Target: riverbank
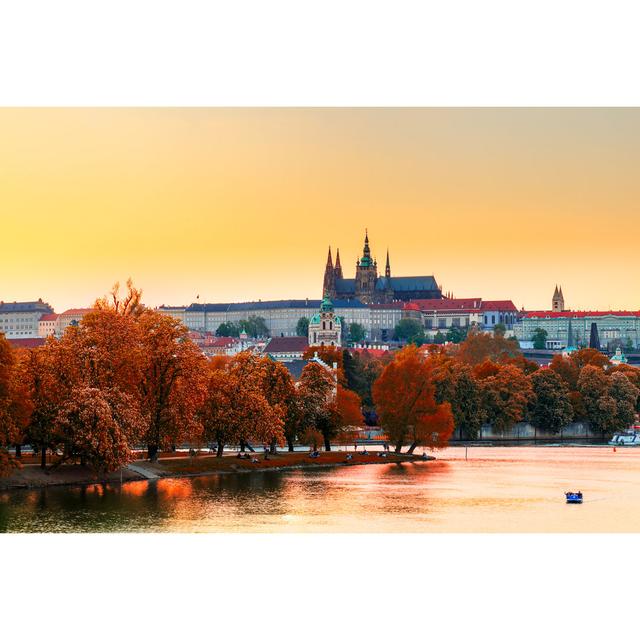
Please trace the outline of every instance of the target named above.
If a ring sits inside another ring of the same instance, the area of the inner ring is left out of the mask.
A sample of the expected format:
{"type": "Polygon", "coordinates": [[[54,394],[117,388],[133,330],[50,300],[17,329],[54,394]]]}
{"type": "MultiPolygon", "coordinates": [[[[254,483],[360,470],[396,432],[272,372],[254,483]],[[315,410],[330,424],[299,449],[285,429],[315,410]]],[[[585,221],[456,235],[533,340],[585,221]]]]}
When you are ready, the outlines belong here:
{"type": "Polygon", "coordinates": [[[0,490],[68,485],[83,485],[108,482],[108,483],[166,478],[195,477],[221,474],[252,473],[270,470],[277,471],[311,468],[322,468],[406,462],[422,462],[436,459],[430,456],[399,454],[390,452],[384,457],[372,452],[367,455],[342,451],[321,452],[318,458],[309,458],[309,452],[282,452],[265,458],[264,454],[249,454],[249,459],[239,458],[234,455],[218,457],[214,455],[202,455],[191,458],[182,456],[161,458],[155,463],[145,460],[137,460],[123,470],[107,474],[99,474],[88,468],[77,465],[64,465],[54,470],[47,469],[43,470],[37,465],[26,465],[7,478],[0,478],[0,490]]]}

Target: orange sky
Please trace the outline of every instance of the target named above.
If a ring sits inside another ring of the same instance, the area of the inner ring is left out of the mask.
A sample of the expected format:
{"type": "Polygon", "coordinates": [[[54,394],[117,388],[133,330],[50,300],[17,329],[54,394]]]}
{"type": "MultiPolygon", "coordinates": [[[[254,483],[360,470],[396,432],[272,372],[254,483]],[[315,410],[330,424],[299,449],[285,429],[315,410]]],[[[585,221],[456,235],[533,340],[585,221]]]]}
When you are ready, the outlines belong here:
{"type": "Polygon", "coordinates": [[[183,304],[195,301],[230,301],[320,296],[327,245],[340,247],[345,277],[353,277],[355,261],[361,251],[364,228],[368,227],[372,250],[381,263],[389,246],[393,275],[435,275],[438,282],[459,297],[508,298],[529,309],[548,308],[555,283],[561,284],[570,308],[638,309],[636,291],[640,273],[635,251],[640,228],[640,109],[0,109],[0,215],[2,219],[0,299],[7,301],[43,298],[58,310],[86,305],[131,274],[148,304],[183,304]]]}

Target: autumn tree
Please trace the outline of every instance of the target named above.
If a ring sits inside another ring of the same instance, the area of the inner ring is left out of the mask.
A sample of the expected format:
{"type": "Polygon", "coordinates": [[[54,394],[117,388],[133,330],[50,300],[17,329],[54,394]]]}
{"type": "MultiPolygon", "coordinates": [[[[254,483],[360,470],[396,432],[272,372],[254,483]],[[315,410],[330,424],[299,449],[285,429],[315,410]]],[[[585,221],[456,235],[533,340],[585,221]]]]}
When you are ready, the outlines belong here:
{"type": "Polygon", "coordinates": [[[284,441],[283,424],[280,411],[271,406],[264,394],[263,389],[265,371],[256,363],[257,356],[244,352],[230,359],[224,367],[209,366],[205,396],[199,414],[203,424],[205,438],[217,442],[217,456],[222,457],[225,445],[256,440],[270,443],[274,438],[279,442],[284,441]]]}
{"type": "MultiPolygon", "coordinates": [[[[268,402],[281,419],[284,425],[296,421],[297,417],[296,408],[296,397],[294,383],[291,375],[284,365],[269,358],[265,357],[259,359],[259,366],[263,368],[262,389],[263,393],[268,402]]],[[[271,440],[270,447],[271,453],[275,453],[278,441],[275,436],[271,440]]],[[[285,426],[284,432],[288,431],[285,426]]]]}
{"type": "Polygon", "coordinates": [[[198,418],[200,405],[204,398],[206,381],[205,368],[205,359],[197,347],[188,337],[188,329],[177,320],[152,311],[144,311],[137,320],[137,326],[141,356],[139,386],[141,413],[147,421],[147,430],[143,440],[147,445],[150,459],[156,459],[159,448],[171,446],[181,441],[197,441],[202,435],[202,426],[198,418]]]}
{"type": "Polygon", "coordinates": [[[449,403],[436,403],[432,366],[413,344],[399,351],[393,360],[385,367],[373,388],[373,398],[382,426],[395,446],[396,452],[400,452],[404,444],[409,443],[409,453],[412,453],[416,446],[421,445],[433,448],[446,446],[454,428],[453,417],[449,403]]]}
{"type": "Polygon", "coordinates": [[[316,429],[322,433],[326,450],[330,451],[330,442],[333,432],[337,428],[336,424],[337,420],[335,415],[336,389],[337,382],[332,372],[316,362],[309,362],[303,369],[298,385],[297,393],[298,401],[298,417],[301,426],[300,430],[303,434],[308,427],[316,429]]]}
{"type": "Polygon", "coordinates": [[[593,365],[586,365],[580,370],[577,386],[585,405],[587,418],[593,427],[601,431],[604,435],[615,432],[615,402],[609,394],[610,381],[602,369],[593,365]]]}
{"type": "Polygon", "coordinates": [[[466,340],[459,346],[458,356],[461,361],[473,367],[488,359],[495,362],[506,363],[520,354],[518,343],[511,340],[506,339],[500,334],[494,335],[487,333],[476,331],[469,331],[466,340]]]}
{"type": "Polygon", "coordinates": [[[13,469],[19,466],[15,459],[8,453],[8,447],[21,439],[21,430],[23,426],[17,412],[17,405],[18,401],[16,367],[15,355],[4,334],[0,333],[0,476],[9,475],[13,469]]]}
{"type": "MultiPolygon", "coordinates": [[[[628,379],[636,388],[640,393],[640,368],[622,363],[618,365],[607,369],[607,374],[611,375],[614,373],[620,373],[625,375],[628,379]]],[[[636,411],[640,410],[640,394],[636,403],[636,411]]]]}
{"type": "Polygon", "coordinates": [[[569,424],[573,417],[573,410],[569,395],[569,389],[559,374],[552,369],[547,368],[538,370],[530,376],[533,389],[533,394],[529,404],[529,415],[531,423],[537,428],[544,429],[556,433],[569,424]]]}
{"type": "Polygon", "coordinates": [[[569,357],[577,364],[578,369],[582,369],[584,366],[589,365],[595,366],[603,369],[607,368],[610,364],[609,358],[597,349],[589,348],[585,348],[572,352],[569,357]]]}
{"type": "Polygon", "coordinates": [[[474,373],[481,385],[483,397],[483,403],[486,413],[487,421],[499,432],[505,431],[524,419],[527,407],[532,398],[533,391],[531,382],[521,369],[512,365],[499,365],[488,360],[474,369],[474,373]]]}
{"type": "Polygon", "coordinates": [[[82,463],[90,465],[98,472],[114,471],[126,464],[132,459],[131,446],[141,436],[143,429],[143,420],[137,409],[137,405],[131,403],[130,397],[116,390],[108,392],[88,387],[81,387],[73,390],[68,400],[62,406],[54,421],[57,437],[63,449],[63,457],[60,462],[70,459],[79,458],[82,463]]]}
{"type": "Polygon", "coordinates": [[[130,278],[126,282],[127,292],[122,296],[120,296],[120,283],[116,282],[108,295],[96,300],[94,307],[98,310],[110,310],[122,315],[128,315],[135,316],[142,312],[144,308],[141,302],[142,294],[142,290],[134,287],[132,279],[130,278]]]}

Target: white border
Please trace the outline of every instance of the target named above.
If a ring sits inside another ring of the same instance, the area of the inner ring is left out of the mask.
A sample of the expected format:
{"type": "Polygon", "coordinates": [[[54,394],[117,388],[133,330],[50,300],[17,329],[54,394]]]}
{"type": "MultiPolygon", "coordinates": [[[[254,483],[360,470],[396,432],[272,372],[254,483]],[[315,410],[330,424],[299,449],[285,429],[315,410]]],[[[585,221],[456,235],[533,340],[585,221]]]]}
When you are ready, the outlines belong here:
{"type": "MultiPolygon", "coordinates": [[[[548,1],[352,2],[254,1],[225,2],[43,1],[20,0],[0,7],[0,103],[4,105],[519,105],[639,105],[637,10],[635,2],[548,1]]],[[[518,535],[281,535],[0,536],[4,572],[0,585],[6,637],[44,635],[55,638],[174,638],[203,633],[209,636],[298,638],[407,635],[475,638],[622,637],[635,622],[637,536],[555,535],[518,535]]]]}

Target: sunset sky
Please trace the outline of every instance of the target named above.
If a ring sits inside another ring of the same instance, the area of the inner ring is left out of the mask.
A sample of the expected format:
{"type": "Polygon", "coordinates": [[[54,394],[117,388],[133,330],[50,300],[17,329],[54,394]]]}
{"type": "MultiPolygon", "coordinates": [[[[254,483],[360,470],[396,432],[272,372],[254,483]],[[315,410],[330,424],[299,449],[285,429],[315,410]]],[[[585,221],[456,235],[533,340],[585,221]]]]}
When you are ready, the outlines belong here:
{"type": "Polygon", "coordinates": [[[86,305],[131,275],[148,305],[187,304],[196,300],[212,302],[320,297],[327,247],[339,248],[346,277],[353,277],[366,226],[374,254],[382,264],[388,246],[393,275],[432,275],[458,297],[509,298],[528,309],[548,309],[555,284],[562,284],[567,305],[574,309],[639,309],[640,266],[636,249],[640,228],[640,109],[39,109],[0,109],[0,209],[2,237],[0,252],[0,301],[44,298],[58,310],[86,305]]]}

